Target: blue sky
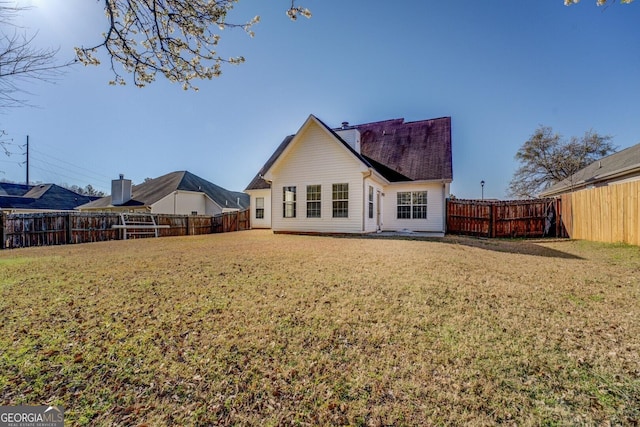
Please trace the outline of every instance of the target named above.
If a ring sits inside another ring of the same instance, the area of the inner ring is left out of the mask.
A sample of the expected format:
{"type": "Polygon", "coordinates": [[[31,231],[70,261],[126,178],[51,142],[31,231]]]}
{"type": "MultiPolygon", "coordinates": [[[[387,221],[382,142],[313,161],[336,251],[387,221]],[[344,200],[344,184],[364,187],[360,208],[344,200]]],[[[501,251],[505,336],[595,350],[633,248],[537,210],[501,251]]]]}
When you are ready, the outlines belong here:
{"type": "MultiPolygon", "coordinates": [[[[187,170],[231,190],[243,190],[285,136],[296,132],[310,113],[336,128],[343,120],[355,124],[403,117],[406,121],[452,116],[454,177],[451,192],[461,198],[480,198],[480,180],[485,180],[484,197],[505,199],[505,191],[517,165],[513,156],[539,125],[549,126],[566,137],[579,136],[589,129],[612,136],[619,149],[640,143],[640,4],[599,7],[591,0],[567,8],[561,0],[431,1],[297,0],[312,11],[314,17],[292,22],[285,16],[288,0],[240,0],[229,21],[242,22],[261,15],[253,40],[240,31],[222,31],[221,53],[225,56],[245,55],[246,64],[226,67],[219,79],[197,83],[199,92],[186,91],[161,79],[146,88],[108,86],[111,74],[106,64],[98,67],[74,66],[54,84],[26,84],[32,106],[2,110],[0,125],[13,140],[11,157],[0,156],[0,178],[16,181],[25,180],[23,145],[29,134],[31,154],[30,180],[35,181],[88,185],[109,192],[110,180],[122,173],[136,183],[177,170],[187,170]]],[[[24,0],[36,6],[20,22],[37,33],[38,45],[60,47],[60,59],[73,58],[73,46],[95,44],[106,27],[100,2],[93,0],[24,0]]]]}

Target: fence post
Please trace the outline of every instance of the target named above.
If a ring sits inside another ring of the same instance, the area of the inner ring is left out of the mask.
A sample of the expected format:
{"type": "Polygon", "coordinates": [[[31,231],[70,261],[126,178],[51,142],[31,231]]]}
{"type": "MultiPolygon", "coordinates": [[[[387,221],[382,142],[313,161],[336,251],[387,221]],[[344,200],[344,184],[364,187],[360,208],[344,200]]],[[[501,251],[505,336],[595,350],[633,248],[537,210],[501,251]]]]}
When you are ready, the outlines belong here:
{"type": "Polygon", "coordinates": [[[66,231],[66,244],[71,244],[73,241],[72,230],[72,226],[73,220],[72,222],[71,215],[72,215],[69,211],[66,215],[65,223],[66,231]]]}

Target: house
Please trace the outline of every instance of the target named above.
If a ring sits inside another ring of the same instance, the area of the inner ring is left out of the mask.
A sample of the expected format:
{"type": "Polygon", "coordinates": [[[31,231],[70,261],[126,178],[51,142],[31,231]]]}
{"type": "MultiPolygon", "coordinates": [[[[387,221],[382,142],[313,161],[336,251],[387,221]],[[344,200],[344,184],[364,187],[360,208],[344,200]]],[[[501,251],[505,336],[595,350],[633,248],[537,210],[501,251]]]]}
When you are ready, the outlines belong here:
{"type": "Polygon", "coordinates": [[[540,193],[540,197],[553,197],[566,193],[587,188],[606,186],[615,183],[621,183],[640,180],[640,144],[637,144],[596,161],[585,167],[566,179],[553,185],[547,189],[540,193]]]}
{"type": "Polygon", "coordinates": [[[308,233],[370,233],[380,231],[419,231],[443,234],[445,230],[445,202],[452,180],[451,120],[447,117],[412,122],[396,119],[352,126],[345,121],[340,128],[331,128],[311,114],[296,134],[286,137],[245,189],[251,200],[251,228],[270,228],[275,232],[308,233]]]}
{"type": "Polygon", "coordinates": [[[82,195],[55,184],[45,184],[31,185],[0,182],[0,210],[4,212],[13,213],[25,213],[59,211],[68,211],[73,210],[78,206],[96,200],[98,197],[82,195]]]}
{"type": "Polygon", "coordinates": [[[154,179],[146,180],[143,184],[135,185],[121,174],[118,180],[112,180],[112,194],[78,207],[79,211],[100,211],[139,212],[188,215],[189,214],[214,215],[229,211],[235,211],[248,208],[250,198],[244,193],[229,191],[191,173],[187,171],[176,171],[154,179]]]}

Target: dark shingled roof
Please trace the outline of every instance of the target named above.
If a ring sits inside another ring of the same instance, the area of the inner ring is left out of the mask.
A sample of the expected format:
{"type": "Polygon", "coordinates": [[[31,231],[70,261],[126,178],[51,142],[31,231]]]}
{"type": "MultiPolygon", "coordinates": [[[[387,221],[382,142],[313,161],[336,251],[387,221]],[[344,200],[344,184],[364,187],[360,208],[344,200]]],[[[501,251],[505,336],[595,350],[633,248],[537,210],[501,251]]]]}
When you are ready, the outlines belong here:
{"type": "MultiPolygon", "coordinates": [[[[179,190],[186,191],[203,192],[223,208],[230,208],[243,209],[249,207],[249,198],[246,194],[227,190],[214,184],[187,171],[176,171],[148,181],[132,187],[132,199],[124,204],[118,206],[150,206],[175,191],[179,190]],[[236,204],[238,196],[240,199],[240,205],[236,204]]],[[[108,196],[82,206],[82,208],[92,209],[112,207],[111,200],[111,196],[108,196]]]]}
{"type": "Polygon", "coordinates": [[[418,180],[452,180],[451,117],[438,118],[405,123],[403,118],[353,126],[361,132],[361,151],[362,155],[413,181],[418,180]]]}
{"type": "Polygon", "coordinates": [[[0,209],[23,209],[46,210],[72,210],[81,205],[92,201],[98,199],[98,197],[82,195],[54,184],[26,185],[22,184],[0,183],[0,209]]]}
{"type": "Polygon", "coordinates": [[[606,182],[616,177],[622,178],[626,175],[631,176],[638,176],[640,168],[640,143],[603,158],[592,163],[574,174],[570,177],[560,182],[553,185],[541,193],[540,197],[547,197],[582,188],[602,182],[606,182]]]}
{"type": "MultiPolygon", "coordinates": [[[[368,166],[372,167],[389,181],[444,180],[451,181],[453,177],[452,168],[451,117],[438,118],[405,123],[403,118],[350,126],[361,133],[361,154],[353,152],[368,166]]],[[[249,184],[245,190],[267,189],[271,186],[262,177],[287,147],[295,135],[289,135],[280,145],[249,184]]],[[[335,136],[352,150],[332,129],[328,128],[335,136]]]]}

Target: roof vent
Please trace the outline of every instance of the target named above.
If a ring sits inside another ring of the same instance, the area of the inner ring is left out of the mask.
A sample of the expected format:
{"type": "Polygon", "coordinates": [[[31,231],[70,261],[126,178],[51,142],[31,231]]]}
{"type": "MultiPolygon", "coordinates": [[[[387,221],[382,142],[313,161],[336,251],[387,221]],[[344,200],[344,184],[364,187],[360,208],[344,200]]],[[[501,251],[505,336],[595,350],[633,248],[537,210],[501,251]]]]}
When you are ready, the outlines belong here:
{"type": "Polygon", "coordinates": [[[349,122],[347,121],[343,121],[341,125],[342,129],[347,129],[349,126],[349,122]]]}

